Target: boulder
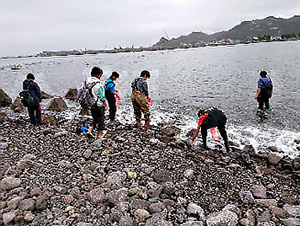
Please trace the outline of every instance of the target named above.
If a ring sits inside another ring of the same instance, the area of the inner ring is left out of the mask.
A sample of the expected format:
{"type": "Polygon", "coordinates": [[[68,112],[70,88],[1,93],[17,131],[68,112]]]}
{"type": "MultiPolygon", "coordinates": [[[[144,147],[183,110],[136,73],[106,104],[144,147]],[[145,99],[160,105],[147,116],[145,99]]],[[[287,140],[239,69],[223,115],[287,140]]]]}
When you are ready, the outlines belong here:
{"type": "Polygon", "coordinates": [[[54,116],[48,115],[43,115],[43,124],[50,125],[56,125],[58,124],[56,118],[54,116]]]}
{"type": "Polygon", "coordinates": [[[281,157],[273,154],[269,154],[268,157],[268,161],[270,165],[276,165],[274,166],[278,165],[279,161],[280,163],[281,157]]]}
{"type": "Polygon", "coordinates": [[[48,106],[48,110],[56,111],[59,112],[67,110],[68,108],[65,102],[62,97],[58,97],[60,98],[54,98],[51,103],[49,107],[48,106]]]}
{"type": "Polygon", "coordinates": [[[16,216],[16,212],[14,211],[10,211],[12,212],[4,213],[3,216],[3,222],[5,225],[11,222],[12,220],[13,222],[13,220],[16,216]]]}
{"type": "Polygon", "coordinates": [[[73,88],[74,89],[70,88],[65,97],[66,99],[73,100],[73,101],[77,99],[77,96],[78,92],[76,88],[75,89],[73,88]]]}
{"type": "Polygon", "coordinates": [[[21,102],[21,101],[20,97],[17,97],[14,102],[11,106],[11,109],[15,112],[20,112],[24,110],[24,106],[21,102]]]}
{"type": "Polygon", "coordinates": [[[266,199],[266,188],[262,185],[254,185],[251,187],[251,191],[252,193],[254,198],[257,198],[266,199]]]}
{"type": "Polygon", "coordinates": [[[12,104],[12,100],[1,88],[0,91],[0,107],[4,107],[8,106],[12,104]]]}
{"type": "Polygon", "coordinates": [[[207,217],[207,226],[236,226],[238,223],[238,218],[237,214],[232,212],[228,210],[227,210],[219,212],[210,214],[207,217]]]}
{"type": "Polygon", "coordinates": [[[79,115],[83,115],[81,116],[86,115],[91,116],[91,112],[90,109],[86,108],[82,108],[79,114],[79,115]]]}
{"type": "Polygon", "coordinates": [[[204,210],[202,209],[203,208],[194,203],[189,203],[187,207],[187,214],[190,215],[195,216],[199,216],[201,220],[202,219],[205,219],[204,210]]]}
{"type": "Polygon", "coordinates": [[[54,97],[48,94],[43,91],[41,91],[41,94],[42,98],[40,99],[50,99],[54,97]]]}
{"type": "Polygon", "coordinates": [[[10,177],[5,177],[7,178],[2,179],[0,183],[0,190],[9,190],[17,187],[20,186],[21,182],[22,181],[18,178],[10,177]]]}

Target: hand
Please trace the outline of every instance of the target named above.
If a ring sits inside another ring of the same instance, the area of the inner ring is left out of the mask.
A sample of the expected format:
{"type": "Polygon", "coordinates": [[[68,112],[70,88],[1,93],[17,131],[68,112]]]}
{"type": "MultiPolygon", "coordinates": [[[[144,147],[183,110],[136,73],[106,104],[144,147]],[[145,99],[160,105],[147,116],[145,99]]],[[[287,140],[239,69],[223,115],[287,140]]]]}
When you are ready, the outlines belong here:
{"type": "Polygon", "coordinates": [[[192,141],[194,140],[190,141],[190,145],[193,146],[194,141],[192,141]]]}
{"type": "Polygon", "coordinates": [[[106,102],[104,102],[105,110],[106,112],[108,109],[108,107],[106,102]]]}
{"type": "Polygon", "coordinates": [[[256,95],[255,98],[256,99],[259,97],[256,95]]]}

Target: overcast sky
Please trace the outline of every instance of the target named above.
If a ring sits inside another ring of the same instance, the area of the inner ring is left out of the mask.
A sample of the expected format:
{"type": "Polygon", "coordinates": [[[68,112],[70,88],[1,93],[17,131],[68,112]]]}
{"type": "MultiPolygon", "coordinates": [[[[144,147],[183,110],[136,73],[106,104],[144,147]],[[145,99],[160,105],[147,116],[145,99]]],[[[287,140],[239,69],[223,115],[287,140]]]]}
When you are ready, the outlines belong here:
{"type": "Polygon", "coordinates": [[[120,46],[125,47],[134,45],[136,47],[154,45],[166,32],[169,38],[187,35],[194,31],[201,31],[209,34],[231,28],[245,20],[261,19],[271,15],[276,17],[289,18],[300,13],[300,0],[0,0],[0,56],[32,55],[45,50],[101,49],[109,49],[120,46]]]}

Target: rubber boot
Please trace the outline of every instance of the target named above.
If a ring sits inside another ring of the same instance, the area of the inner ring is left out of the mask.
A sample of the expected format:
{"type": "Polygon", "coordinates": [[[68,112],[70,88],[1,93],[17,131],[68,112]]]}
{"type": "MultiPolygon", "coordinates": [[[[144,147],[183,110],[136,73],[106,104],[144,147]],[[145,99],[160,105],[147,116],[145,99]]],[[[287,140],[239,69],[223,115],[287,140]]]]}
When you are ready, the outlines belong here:
{"type": "Polygon", "coordinates": [[[150,125],[150,121],[148,119],[145,123],[144,127],[144,131],[147,131],[149,129],[150,125]]]}
{"type": "Polygon", "coordinates": [[[231,151],[230,150],[229,146],[228,141],[225,141],[225,147],[227,152],[231,151]]]}

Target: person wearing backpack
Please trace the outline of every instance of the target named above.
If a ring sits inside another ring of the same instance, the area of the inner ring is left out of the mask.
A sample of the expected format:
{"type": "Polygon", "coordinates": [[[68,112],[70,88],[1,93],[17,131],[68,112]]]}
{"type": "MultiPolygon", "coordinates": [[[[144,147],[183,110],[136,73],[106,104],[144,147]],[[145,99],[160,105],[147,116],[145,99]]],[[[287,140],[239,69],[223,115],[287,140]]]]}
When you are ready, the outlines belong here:
{"type": "Polygon", "coordinates": [[[113,123],[115,119],[116,111],[117,110],[116,103],[115,95],[116,95],[115,85],[114,81],[118,78],[119,78],[119,74],[118,73],[114,71],[111,75],[106,81],[105,86],[105,95],[107,102],[108,100],[109,112],[109,118],[111,123],[113,123]]]}
{"type": "Polygon", "coordinates": [[[105,125],[104,120],[105,110],[107,110],[107,105],[105,99],[105,91],[100,79],[103,73],[102,69],[98,67],[94,67],[91,71],[91,77],[88,77],[85,83],[87,87],[91,87],[89,90],[94,101],[94,102],[91,107],[91,110],[93,121],[88,130],[87,136],[91,138],[93,137],[92,133],[93,129],[97,126],[98,132],[99,130],[98,139],[102,139],[104,135],[105,125]]]}
{"type": "Polygon", "coordinates": [[[227,133],[225,129],[225,126],[227,119],[226,115],[225,117],[225,112],[214,107],[210,107],[208,108],[199,110],[198,114],[198,118],[199,117],[197,130],[195,131],[192,139],[190,143],[191,147],[193,145],[194,141],[198,135],[199,133],[200,128],[201,128],[201,132],[203,143],[203,145],[206,149],[207,145],[206,141],[207,135],[207,130],[214,127],[217,127],[224,141],[225,147],[227,152],[229,152],[230,151],[228,141],[227,133]]]}
{"type": "Polygon", "coordinates": [[[265,108],[268,109],[270,108],[269,101],[273,94],[273,85],[271,80],[268,76],[267,78],[267,72],[265,71],[261,71],[260,74],[261,78],[258,81],[258,86],[257,93],[255,97],[257,100],[259,104],[258,110],[263,110],[263,107],[265,103],[265,108]]]}
{"type": "Polygon", "coordinates": [[[143,111],[145,121],[144,130],[146,131],[149,129],[150,125],[150,113],[149,100],[149,96],[148,85],[146,80],[151,77],[149,71],[145,70],[141,72],[140,77],[136,78],[131,84],[132,92],[131,96],[131,100],[133,107],[138,129],[142,131],[141,122],[142,113],[143,111]]]}
{"type": "Polygon", "coordinates": [[[27,75],[27,79],[23,81],[23,90],[25,91],[29,91],[27,96],[28,100],[24,100],[23,103],[27,102],[28,114],[29,112],[30,122],[34,125],[40,125],[42,116],[40,103],[41,101],[41,94],[40,89],[37,83],[35,81],[34,83],[35,77],[32,73],[30,73],[27,75]]]}

